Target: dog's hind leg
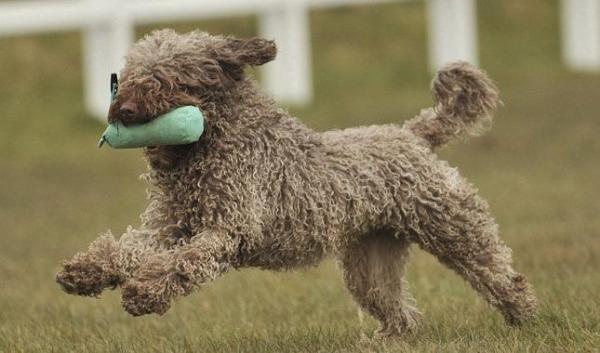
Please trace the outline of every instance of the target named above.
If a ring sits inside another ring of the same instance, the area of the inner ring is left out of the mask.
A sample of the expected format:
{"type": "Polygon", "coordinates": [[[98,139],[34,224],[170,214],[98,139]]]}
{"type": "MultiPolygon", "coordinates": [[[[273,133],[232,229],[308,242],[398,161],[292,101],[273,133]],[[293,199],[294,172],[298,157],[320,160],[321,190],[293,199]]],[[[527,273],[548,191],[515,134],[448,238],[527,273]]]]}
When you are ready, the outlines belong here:
{"type": "Polygon", "coordinates": [[[473,190],[465,192],[447,194],[436,202],[419,203],[415,209],[422,223],[419,231],[415,231],[412,238],[420,247],[436,256],[440,261],[461,276],[493,306],[499,310],[509,324],[516,325],[534,316],[536,312],[537,301],[525,276],[516,272],[512,267],[511,250],[498,237],[496,223],[487,210],[488,206],[473,190]]]}
{"type": "Polygon", "coordinates": [[[403,279],[404,271],[409,253],[409,241],[398,239],[392,234],[384,232],[380,234],[365,236],[347,245],[341,252],[339,262],[343,270],[344,279],[348,289],[363,310],[375,317],[382,324],[376,334],[383,336],[398,336],[415,328],[418,322],[419,314],[415,306],[415,302],[408,291],[407,284],[403,279]]]}

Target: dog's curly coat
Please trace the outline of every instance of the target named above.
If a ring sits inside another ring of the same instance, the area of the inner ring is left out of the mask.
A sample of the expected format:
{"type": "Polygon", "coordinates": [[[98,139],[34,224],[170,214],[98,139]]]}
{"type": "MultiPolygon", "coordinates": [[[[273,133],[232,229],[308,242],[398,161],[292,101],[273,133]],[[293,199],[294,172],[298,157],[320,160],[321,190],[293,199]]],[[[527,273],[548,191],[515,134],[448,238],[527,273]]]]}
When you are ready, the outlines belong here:
{"type": "Polygon", "coordinates": [[[348,289],[361,307],[381,322],[380,335],[399,335],[415,327],[419,314],[403,280],[410,244],[415,243],[467,280],[487,301],[501,312],[509,324],[518,324],[536,314],[536,300],[525,277],[511,268],[511,250],[497,237],[497,227],[485,201],[478,196],[477,190],[452,168],[433,153],[433,149],[456,138],[481,133],[489,122],[499,99],[494,85],[481,71],[466,63],[453,63],[440,70],[432,84],[435,105],[401,126],[394,124],[320,132],[311,131],[261,92],[253,80],[243,76],[244,67],[272,61],[277,53],[274,42],[262,39],[243,40],[197,32],[178,34],[169,29],[151,33],[133,46],[121,75],[122,84],[109,112],[109,121],[121,121],[126,124],[144,122],[181,105],[196,105],[204,112],[207,128],[200,142],[183,146],[147,147],[144,152],[151,166],[144,179],[152,186],[149,205],[141,217],[141,227],[128,229],[118,241],[109,234],[97,238],[86,251],[67,261],[56,279],[68,293],[97,297],[104,288],[122,286],[122,306],[133,315],[167,312],[173,298],[186,295],[231,269],[254,267],[279,270],[317,264],[329,253],[338,258],[348,289]]]}

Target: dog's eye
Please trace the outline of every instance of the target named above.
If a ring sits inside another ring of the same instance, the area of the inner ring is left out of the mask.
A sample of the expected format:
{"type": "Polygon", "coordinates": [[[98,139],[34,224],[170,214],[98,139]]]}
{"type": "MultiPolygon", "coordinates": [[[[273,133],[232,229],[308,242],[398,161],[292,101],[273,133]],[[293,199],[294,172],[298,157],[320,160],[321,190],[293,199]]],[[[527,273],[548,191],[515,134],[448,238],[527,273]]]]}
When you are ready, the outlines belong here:
{"type": "Polygon", "coordinates": [[[118,78],[116,73],[113,73],[111,74],[110,83],[111,101],[114,101],[118,91],[118,78]]]}

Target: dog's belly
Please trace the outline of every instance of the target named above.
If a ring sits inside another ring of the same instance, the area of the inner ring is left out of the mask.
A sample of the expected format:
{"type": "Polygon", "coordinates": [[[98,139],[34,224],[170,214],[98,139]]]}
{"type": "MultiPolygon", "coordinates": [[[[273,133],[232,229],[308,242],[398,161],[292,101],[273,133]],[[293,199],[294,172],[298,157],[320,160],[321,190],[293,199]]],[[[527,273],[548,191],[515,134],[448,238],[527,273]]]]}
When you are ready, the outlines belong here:
{"type": "Polygon", "coordinates": [[[241,250],[242,267],[257,267],[272,270],[282,270],[300,267],[314,266],[321,262],[326,255],[326,251],[323,245],[316,240],[312,239],[279,236],[265,241],[262,244],[255,246],[251,249],[241,250]]]}

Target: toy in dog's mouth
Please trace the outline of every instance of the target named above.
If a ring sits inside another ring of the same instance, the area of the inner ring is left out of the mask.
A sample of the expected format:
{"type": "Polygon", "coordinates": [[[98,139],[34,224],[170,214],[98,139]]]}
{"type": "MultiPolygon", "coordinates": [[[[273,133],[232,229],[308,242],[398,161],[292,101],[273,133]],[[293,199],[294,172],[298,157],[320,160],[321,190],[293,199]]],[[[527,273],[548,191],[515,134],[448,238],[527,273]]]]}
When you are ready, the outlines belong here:
{"type": "Polygon", "coordinates": [[[105,143],[114,148],[134,148],[154,146],[177,145],[189,144],[199,140],[204,130],[204,119],[202,114],[198,107],[194,106],[183,106],[156,118],[148,123],[126,126],[119,122],[115,123],[109,125],[103,134],[98,144],[99,149],[105,143]]]}

